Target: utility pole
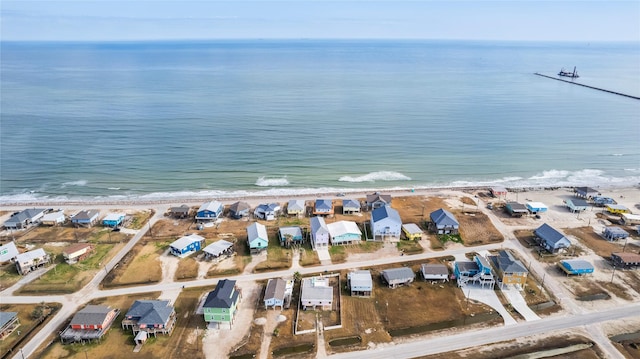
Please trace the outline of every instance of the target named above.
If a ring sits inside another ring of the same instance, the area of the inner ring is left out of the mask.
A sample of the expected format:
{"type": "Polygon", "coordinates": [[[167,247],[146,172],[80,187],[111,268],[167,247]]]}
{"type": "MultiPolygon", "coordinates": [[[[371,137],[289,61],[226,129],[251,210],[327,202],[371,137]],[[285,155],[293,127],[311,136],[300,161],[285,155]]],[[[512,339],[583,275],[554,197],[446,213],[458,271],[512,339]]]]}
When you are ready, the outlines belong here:
{"type": "Polygon", "coordinates": [[[616,268],[614,264],[613,269],[611,280],[610,283],[611,283],[613,282],[616,268]]]}

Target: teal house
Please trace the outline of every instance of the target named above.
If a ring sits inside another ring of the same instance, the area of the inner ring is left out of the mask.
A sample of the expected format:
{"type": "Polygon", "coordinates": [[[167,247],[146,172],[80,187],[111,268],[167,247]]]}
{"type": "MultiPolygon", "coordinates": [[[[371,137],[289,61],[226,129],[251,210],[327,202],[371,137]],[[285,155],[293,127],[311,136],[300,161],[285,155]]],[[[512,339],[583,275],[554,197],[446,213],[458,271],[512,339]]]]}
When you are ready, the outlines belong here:
{"type": "Polygon", "coordinates": [[[203,305],[204,319],[207,323],[218,323],[219,328],[222,323],[227,323],[231,329],[238,309],[238,305],[241,298],[241,294],[239,290],[236,286],[236,281],[224,279],[224,280],[219,281],[215,289],[208,294],[203,305]]]}

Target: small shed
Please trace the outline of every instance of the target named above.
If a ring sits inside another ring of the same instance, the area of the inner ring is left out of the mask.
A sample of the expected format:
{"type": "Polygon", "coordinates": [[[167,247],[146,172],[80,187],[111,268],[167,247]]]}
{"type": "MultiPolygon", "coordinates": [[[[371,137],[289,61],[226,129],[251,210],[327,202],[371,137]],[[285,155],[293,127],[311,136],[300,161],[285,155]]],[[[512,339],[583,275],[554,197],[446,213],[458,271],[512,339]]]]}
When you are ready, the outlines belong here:
{"type": "Polygon", "coordinates": [[[586,210],[590,207],[587,201],[583,199],[577,198],[572,198],[574,199],[569,199],[565,200],[565,203],[567,207],[572,213],[581,212],[586,210]]]}
{"type": "Polygon", "coordinates": [[[170,253],[181,258],[187,256],[200,250],[204,242],[204,237],[200,236],[196,234],[190,234],[182,237],[170,244],[170,253]]]}
{"type": "Polygon", "coordinates": [[[367,297],[371,296],[373,289],[373,284],[371,272],[368,270],[357,270],[352,272],[348,273],[347,278],[348,285],[351,292],[351,296],[360,296],[367,297]]]}
{"type": "Polygon", "coordinates": [[[506,198],[508,192],[506,188],[499,186],[493,186],[495,187],[491,187],[489,190],[492,196],[496,198],[506,198]]]}
{"type": "Polygon", "coordinates": [[[203,249],[204,255],[206,260],[210,260],[213,259],[218,258],[223,255],[227,255],[233,252],[233,243],[225,240],[220,240],[210,244],[203,249]]]}
{"type": "Polygon", "coordinates": [[[586,260],[576,259],[570,260],[561,260],[558,265],[567,275],[580,275],[589,274],[594,272],[594,266],[586,260]]]}
{"type": "Polygon", "coordinates": [[[546,212],[548,208],[544,203],[540,202],[528,202],[527,201],[526,206],[530,213],[535,214],[546,212]]]}
{"type": "Polygon", "coordinates": [[[616,241],[620,239],[625,239],[629,237],[629,233],[623,229],[619,227],[615,226],[607,226],[604,230],[603,229],[602,236],[609,241],[616,241]]]}
{"type": "Polygon", "coordinates": [[[609,213],[614,214],[620,214],[631,213],[631,212],[628,208],[623,205],[617,204],[606,204],[606,209],[609,213]]]}
{"type": "Polygon", "coordinates": [[[616,253],[612,253],[611,258],[614,268],[631,269],[636,269],[640,268],[640,254],[635,253],[623,252],[616,253]]]}
{"type": "Polygon", "coordinates": [[[449,281],[449,271],[446,265],[441,263],[428,263],[426,264],[422,264],[420,270],[422,276],[425,281],[449,281]]]}
{"type": "Polygon", "coordinates": [[[402,224],[402,230],[407,240],[421,240],[422,238],[423,232],[422,230],[417,224],[413,223],[402,224]]]}
{"type": "Polygon", "coordinates": [[[590,187],[576,187],[574,190],[577,197],[588,199],[598,195],[600,194],[597,190],[590,187]]]}
{"type": "Polygon", "coordinates": [[[513,217],[520,217],[529,213],[529,212],[528,208],[524,205],[520,203],[516,202],[508,202],[505,207],[506,211],[513,217]]]}
{"type": "Polygon", "coordinates": [[[415,273],[408,267],[402,267],[398,268],[388,269],[382,271],[382,277],[384,281],[388,284],[389,288],[395,288],[404,285],[408,285],[414,281],[415,277],[415,273]]]}

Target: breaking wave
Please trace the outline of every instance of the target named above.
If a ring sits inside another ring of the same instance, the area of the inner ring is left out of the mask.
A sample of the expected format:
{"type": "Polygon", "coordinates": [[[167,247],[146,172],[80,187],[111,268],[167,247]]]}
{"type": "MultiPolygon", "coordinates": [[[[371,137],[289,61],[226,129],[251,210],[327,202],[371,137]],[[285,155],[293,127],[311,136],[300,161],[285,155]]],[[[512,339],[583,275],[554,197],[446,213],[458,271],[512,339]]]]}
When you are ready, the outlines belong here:
{"type": "Polygon", "coordinates": [[[365,175],[355,177],[353,176],[343,176],[339,178],[339,182],[351,182],[355,183],[364,182],[389,181],[407,181],[411,180],[411,178],[401,173],[392,171],[380,171],[378,172],[372,172],[365,175]]]}
{"type": "Polygon", "coordinates": [[[261,187],[274,187],[285,186],[289,185],[289,182],[286,176],[282,178],[267,178],[263,176],[261,177],[260,177],[256,180],[255,185],[261,187]]]}

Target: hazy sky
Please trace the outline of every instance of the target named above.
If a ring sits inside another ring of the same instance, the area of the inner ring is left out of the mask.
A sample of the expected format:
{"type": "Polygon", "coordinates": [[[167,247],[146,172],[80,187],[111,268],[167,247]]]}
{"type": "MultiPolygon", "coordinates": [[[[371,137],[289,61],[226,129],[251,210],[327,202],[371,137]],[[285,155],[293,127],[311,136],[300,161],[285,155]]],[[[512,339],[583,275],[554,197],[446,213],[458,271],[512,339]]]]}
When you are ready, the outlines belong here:
{"type": "Polygon", "coordinates": [[[469,1],[366,1],[362,0],[348,1],[267,1],[167,1],[147,0],[129,1],[89,0],[61,1],[1,0],[1,40],[131,40],[269,38],[387,38],[525,40],[628,41],[640,41],[640,0],[620,1],[522,1],[518,0],[488,1],[483,0],[469,1]]]}

